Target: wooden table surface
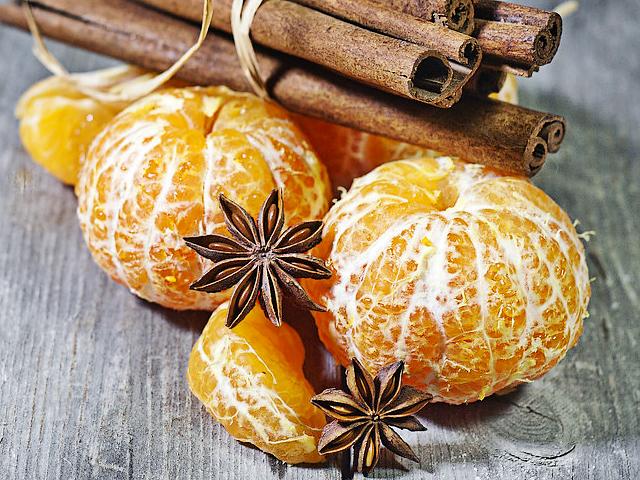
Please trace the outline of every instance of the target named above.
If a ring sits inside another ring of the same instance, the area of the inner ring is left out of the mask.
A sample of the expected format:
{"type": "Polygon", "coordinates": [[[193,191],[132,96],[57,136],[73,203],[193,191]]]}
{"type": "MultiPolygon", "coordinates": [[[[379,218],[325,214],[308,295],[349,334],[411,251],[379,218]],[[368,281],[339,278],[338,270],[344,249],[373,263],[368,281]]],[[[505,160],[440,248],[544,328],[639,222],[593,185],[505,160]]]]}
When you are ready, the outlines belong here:
{"type": "MultiPolygon", "coordinates": [[[[184,376],[189,352],[207,318],[207,313],[177,313],[142,302],[111,281],[93,263],[84,245],[76,218],[74,194],[30,161],[20,144],[13,110],[20,93],[47,74],[31,55],[29,36],[0,26],[0,328],[0,478],[5,479],[326,479],[344,478],[338,461],[323,467],[292,467],[234,440],[208,416],[188,390],[184,376]]],[[[636,0],[582,0],[580,11],[566,21],[563,43],[555,62],[523,85],[522,104],[567,115],[570,131],[560,154],[553,156],[535,181],[580,222],[580,229],[598,232],[588,244],[588,260],[593,283],[593,296],[583,338],[563,362],[545,377],[509,395],[466,406],[431,405],[423,415],[429,431],[406,436],[421,459],[420,465],[384,456],[373,478],[432,479],[640,479],[640,353],[640,138],[640,3],[636,0]]],[[[53,50],[73,70],[88,70],[113,62],[57,44],[53,50]]],[[[314,335],[302,319],[295,323],[311,341],[314,335]]],[[[313,346],[309,356],[316,360],[321,352],[313,346]]],[[[540,1],[535,4],[551,8],[553,3],[540,1]]]]}

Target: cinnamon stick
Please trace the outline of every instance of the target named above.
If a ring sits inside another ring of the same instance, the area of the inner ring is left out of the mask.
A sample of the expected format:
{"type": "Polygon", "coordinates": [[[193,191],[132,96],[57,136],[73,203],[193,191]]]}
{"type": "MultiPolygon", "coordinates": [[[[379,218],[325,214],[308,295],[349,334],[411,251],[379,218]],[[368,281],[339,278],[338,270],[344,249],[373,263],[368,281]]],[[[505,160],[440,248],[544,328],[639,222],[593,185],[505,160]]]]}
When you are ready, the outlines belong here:
{"type": "Polygon", "coordinates": [[[560,38],[562,31],[562,19],[559,14],[537,8],[519,4],[492,0],[474,0],[475,6],[476,17],[487,20],[510,23],[516,23],[544,27],[549,29],[554,36],[560,38]]]}
{"type": "Polygon", "coordinates": [[[544,28],[522,24],[497,22],[477,19],[474,34],[480,45],[485,56],[485,64],[512,67],[511,72],[525,76],[529,76],[541,66],[550,63],[556,52],[550,48],[552,40],[548,31],[544,28]]]}
{"type": "MultiPolygon", "coordinates": [[[[561,142],[564,130],[564,118],[491,100],[467,98],[448,110],[437,109],[393,95],[387,94],[337,75],[312,64],[268,51],[258,51],[259,66],[273,98],[290,110],[411,143],[518,174],[533,175],[543,166],[547,152],[547,139],[553,140],[556,147],[561,142]]],[[[43,33],[57,39],[151,69],[160,70],[167,68],[190,46],[197,34],[197,27],[124,0],[87,0],[80,2],[65,0],[64,10],[34,2],[34,15],[43,33]]],[[[225,36],[212,32],[202,47],[180,71],[179,77],[196,84],[224,84],[236,90],[250,89],[237,60],[233,43],[225,36]]],[[[22,10],[14,5],[0,5],[0,21],[26,28],[22,10]]]]}
{"type": "MultiPolygon", "coordinates": [[[[426,47],[374,32],[338,19],[314,9],[286,0],[269,0],[258,9],[251,30],[253,40],[260,44],[332,69],[348,77],[390,92],[446,108],[452,104],[451,99],[457,91],[461,89],[473,73],[469,68],[462,69],[451,64],[435,41],[426,47]]],[[[141,0],[141,2],[190,20],[200,22],[202,13],[202,0],[141,0]]],[[[212,23],[215,28],[231,32],[230,16],[232,0],[216,0],[212,23]]]]}
{"type": "Polygon", "coordinates": [[[374,0],[292,0],[299,3],[377,32],[432,49],[436,49],[448,58],[463,66],[475,71],[479,65],[482,55],[477,41],[469,36],[415,16],[379,4],[374,0]]]}
{"type": "MultiPolygon", "coordinates": [[[[293,0],[298,3],[367,28],[376,32],[428,48],[430,52],[435,52],[446,57],[446,82],[439,89],[441,95],[428,101],[420,97],[416,98],[430,104],[444,108],[448,108],[460,99],[463,88],[480,65],[481,54],[476,40],[470,37],[435,24],[379,5],[369,0],[293,0]]],[[[275,37],[283,32],[287,35],[301,27],[296,24],[300,20],[280,6],[290,2],[277,2],[270,1],[258,10],[252,29],[253,38],[260,43],[286,53],[290,53],[330,67],[330,64],[318,62],[308,56],[298,55],[289,48],[284,47],[275,37]]],[[[199,21],[201,16],[201,0],[140,0],[141,2],[190,20],[199,21]]],[[[213,25],[227,32],[231,31],[229,16],[232,0],[219,0],[214,14],[213,25]]],[[[326,39],[322,38],[317,47],[294,41],[294,45],[319,50],[321,58],[335,62],[332,54],[334,46],[328,44],[326,39]]],[[[440,68],[440,64],[434,64],[432,59],[425,59],[418,68],[417,72],[432,69],[435,75],[440,68]]],[[[421,85],[432,90],[439,86],[426,78],[421,85]]],[[[374,57],[379,56],[380,52],[365,46],[374,57]]]]}
{"type": "Polygon", "coordinates": [[[504,65],[503,70],[528,77],[541,66],[550,63],[553,59],[559,47],[562,31],[562,18],[556,13],[517,4],[490,0],[476,0],[475,5],[477,18],[473,35],[477,38],[485,55],[486,62],[495,68],[504,65]]]}
{"type": "Polygon", "coordinates": [[[474,5],[472,0],[373,0],[377,4],[397,10],[425,20],[441,24],[453,30],[469,35],[474,30],[474,5]]]}

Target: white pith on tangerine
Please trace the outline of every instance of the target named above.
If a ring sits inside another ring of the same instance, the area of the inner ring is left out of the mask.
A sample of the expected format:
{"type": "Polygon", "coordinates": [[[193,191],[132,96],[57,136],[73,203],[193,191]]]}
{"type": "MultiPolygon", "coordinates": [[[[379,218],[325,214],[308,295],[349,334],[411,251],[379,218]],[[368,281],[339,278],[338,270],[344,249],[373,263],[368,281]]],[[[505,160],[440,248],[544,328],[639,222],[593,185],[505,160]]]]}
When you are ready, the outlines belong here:
{"type": "Polygon", "coordinates": [[[343,365],[355,356],[374,371],[395,360],[406,360],[407,381],[432,393],[437,401],[460,403],[474,401],[501,390],[538,378],[556,364],[578,340],[587,311],[590,287],[583,246],[568,216],[542,191],[523,178],[505,176],[476,165],[465,164],[446,157],[430,157],[386,164],[358,180],[326,216],[325,239],[315,253],[327,257],[335,273],[331,281],[307,284],[328,307],[329,313],[314,313],[322,340],[343,365]]]}
{"type": "Polygon", "coordinates": [[[131,105],[111,121],[92,143],[87,154],[77,190],[79,202],[79,218],[87,244],[97,263],[115,280],[123,284],[140,297],[172,308],[212,310],[231,295],[229,291],[213,294],[191,291],[188,287],[213,265],[185,245],[182,237],[218,233],[227,234],[218,201],[220,192],[245,207],[253,217],[273,188],[283,188],[286,221],[291,224],[322,217],[329,207],[330,189],[326,171],[297,128],[282,109],[248,94],[237,93],[222,87],[194,88],[168,90],[150,95],[131,105]]]}

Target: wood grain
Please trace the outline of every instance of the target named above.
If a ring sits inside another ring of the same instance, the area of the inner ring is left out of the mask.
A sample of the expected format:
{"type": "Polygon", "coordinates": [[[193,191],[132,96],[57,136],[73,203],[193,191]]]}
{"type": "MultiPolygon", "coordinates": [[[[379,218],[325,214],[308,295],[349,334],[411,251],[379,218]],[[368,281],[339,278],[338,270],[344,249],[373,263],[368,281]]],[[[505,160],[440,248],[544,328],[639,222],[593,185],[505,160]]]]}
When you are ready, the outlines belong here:
{"type": "MultiPolygon", "coordinates": [[[[1,79],[0,86],[0,368],[0,479],[287,479],[343,479],[338,459],[324,468],[286,466],[256,450],[233,441],[207,414],[188,391],[184,375],[190,349],[207,318],[205,313],[175,313],[141,302],[110,280],[95,266],[84,247],[76,219],[74,194],[32,163],[20,145],[13,110],[20,92],[46,74],[30,55],[30,41],[26,35],[0,26],[1,79]]],[[[524,83],[523,103],[534,108],[556,110],[569,117],[570,129],[564,148],[535,180],[581,223],[580,229],[598,231],[587,247],[594,294],[583,338],[565,361],[544,378],[509,395],[462,407],[435,405],[423,412],[428,432],[405,435],[421,459],[420,466],[385,455],[373,478],[402,479],[640,479],[640,429],[638,411],[640,400],[640,241],[640,142],[637,137],[640,109],[639,58],[615,55],[619,45],[640,47],[636,24],[640,7],[635,0],[608,2],[582,0],[579,14],[565,22],[565,36],[556,61],[536,79],[524,83]],[[614,33],[603,30],[612,18],[629,22],[614,33]],[[620,87],[604,93],[600,87],[615,79],[620,87]]],[[[335,381],[335,374],[305,317],[294,312],[290,316],[309,344],[307,368],[319,389],[335,381]]],[[[54,50],[72,70],[86,70],[109,64],[103,58],[57,45],[54,50]]],[[[552,2],[536,2],[535,6],[552,7],[552,2]]]]}

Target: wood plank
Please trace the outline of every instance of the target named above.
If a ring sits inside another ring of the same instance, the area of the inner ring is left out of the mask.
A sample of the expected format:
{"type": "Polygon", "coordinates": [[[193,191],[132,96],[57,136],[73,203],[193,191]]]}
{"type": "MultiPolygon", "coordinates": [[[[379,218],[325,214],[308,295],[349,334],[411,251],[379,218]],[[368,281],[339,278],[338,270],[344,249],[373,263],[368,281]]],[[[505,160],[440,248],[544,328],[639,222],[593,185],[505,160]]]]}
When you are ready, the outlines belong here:
{"type": "MultiPolygon", "coordinates": [[[[104,479],[343,479],[338,459],[324,467],[291,467],[235,441],[207,415],[186,387],[185,372],[189,352],[207,318],[207,313],[176,313],[141,302],[110,280],[94,264],[84,246],[75,215],[76,202],[72,190],[62,186],[31,161],[20,145],[13,108],[21,91],[46,74],[30,54],[30,41],[26,35],[0,26],[0,57],[3,61],[0,89],[0,346],[0,470],[7,479],[99,478],[104,479]]],[[[565,22],[565,37],[556,61],[526,84],[522,103],[566,115],[570,123],[567,141],[536,181],[588,230],[598,230],[588,246],[590,272],[595,277],[591,307],[583,338],[567,359],[543,379],[507,395],[467,406],[433,405],[424,412],[428,432],[406,435],[421,459],[420,466],[385,455],[373,478],[406,479],[577,479],[640,478],[639,367],[640,314],[640,143],[635,132],[640,121],[639,57],[613,54],[623,43],[640,50],[636,24],[640,7],[634,0],[607,2],[583,0],[579,14],[565,22]],[[626,23],[614,32],[606,30],[621,13],[626,23]],[[620,85],[605,94],[603,86],[620,85]]],[[[111,62],[58,44],[54,50],[72,70],[93,69],[111,62]]],[[[327,360],[320,346],[308,351],[307,371],[312,376],[327,360]]],[[[315,334],[307,319],[295,314],[295,326],[313,346],[315,334]]],[[[332,382],[332,378],[315,379],[317,389],[332,382]]]]}

